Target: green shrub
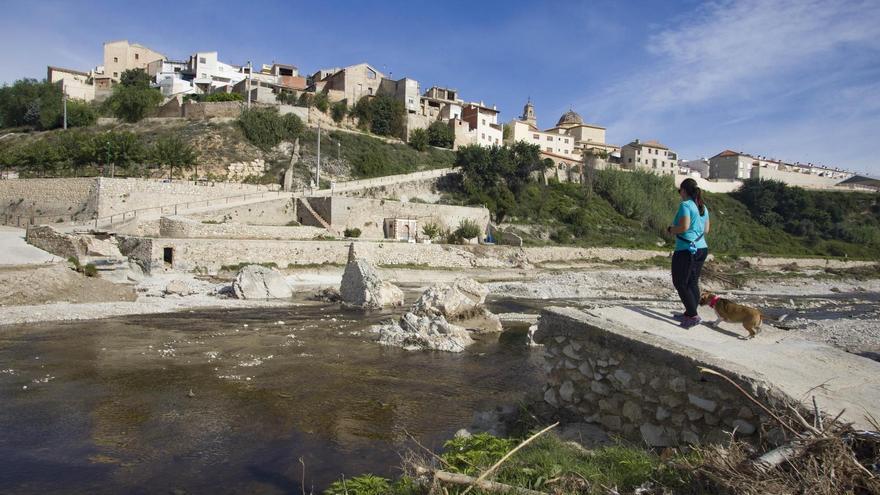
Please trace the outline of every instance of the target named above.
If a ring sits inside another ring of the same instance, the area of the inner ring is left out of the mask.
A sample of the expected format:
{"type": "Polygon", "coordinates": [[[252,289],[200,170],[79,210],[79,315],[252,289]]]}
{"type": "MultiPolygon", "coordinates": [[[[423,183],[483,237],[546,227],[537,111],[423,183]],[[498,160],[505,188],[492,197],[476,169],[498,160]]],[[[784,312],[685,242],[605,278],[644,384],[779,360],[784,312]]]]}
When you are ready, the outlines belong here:
{"type": "Polygon", "coordinates": [[[375,134],[385,136],[403,137],[406,118],[406,111],[402,102],[390,96],[382,95],[373,97],[369,96],[362,97],[353,108],[353,114],[357,117],[360,126],[375,134]]]}
{"type": "Polygon", "coordinates": [[[47,81],[38,81],[34,79],[21,79],[8,86],[0,86],[0,128],[22,127],[27,126],[35,129],[46,130],[60,127],[62,120],[62,93],[60,85],[51,83],[47,81]]]}
{"type": "Polygon", "coordinates": [[[69,100],[67,102],[67,120],[68,128],[83,127],[94,125],[97,120],[97,112],[94,106],[88,103],[77,100],[69,100]]]}
{"type": "Polygon", "coordinates": [[[244,97],[239,93],[235,93],[219,92],[206,95],[202,95],[199,97],[199,101],[208,102],[220,102],[239,101],[243,101],[244,97]]]}
{"type": "Polygon", "coordinates": [[[423,225],[422,230],[423,235],[430,239],[434,239],[439,237],[442,231],[441,227],[435,223],[430,222],[423,225]]]}
{"type": "Polygon", "coordinates": [[[123,72],[120,78],[120,83],[113,88],[113,92],[105,103],[115,117],[130,123],[138,122],[152,112],[163,99],[161,92],[157,89],[151,88],[149,75],[141,69],[131,69],[123,72]]]}
{"type": "Polygon", "coordinates": [[[283,140],[292,140],[301,134],[304,127],[301,120],[294,114],[279,115],[277,108],[255,108],[243,110],[238,120],[239,125],[250,142],[264,150],[271,149],[283,140]]]}
{"type": "Polygon", "coordinates": [[[344,231],[344,237],[349,238],[356,238],[360,237],[361,233],[362,233],[360,228],[355,227],[353,228],[346,228],[344,231]]]}
{"type": "Polygon", "coordinates": [[[98,273],[95,265],[91,263],[88,263],[82,267],[82,273],[87,277],[96,277],[98,273]]]}
{"type": "Polygon", "coordinates": [[[325,92],[319,92],[321,93],[316,93],[313,99],[313,103],[314,107],[323,113],[327,113],[330,106],[328,94],[325,92]]]}
{"type": "Polygon", "coordinates": [[[414,129],[410,134],[409,144],[416,150],[422,152],[428,149],[428,135],[426,130],[422,129],[414,129]]]}
{"type": "Polygon", "coordinates": [[[314,93],[302,92],[298,99],[298,106],[309,107],[313,106],[314,93]]]}
{"type": "Polygon", "coordinates": [[[466,437],[456,437],[444,443],[444,451],[441,457],[449,470],[468,475],[478,474],[498,460],[517,445],[516,440],[496,437],[487,433],[481,433],[466,437]]]}
{"type": "Polygon", "coordinates": [[[82,267],[78,258],[74,256],[71,256],[67,258],[68,263],[72,264],[75,271],[80,272],[82,271],[82,267]]]}
{"type": "Polygon", "coordinates": [[[456,231],[457,235],[464,239],[469,240],[480,236],[483,230],[475,220],[469,219],[465,219],[461,220],[456,231]]]}
{"type": "Polygon", "coordinates": [[[341,101],[334,103],[331,107],[331,116],[333,120],[337,123],[341,123],[347,114],[348,110],[347,105],[345,101],[341,101]]]}
{"type": "Polygon", "coordinates": [[[174,169],[189,168],[195,164],[198,156],[196,149],[190,144],[177,135],[171,135],[162,137],[156,141],[150,151],[151,158],[160,166],[167,166],[169,169],[169,178],[173,178],[174,169]]]}
{"type": "Polygon", "coordinates": [[[452,148],[454,144],[454,131],[447,123],[439,121],[435,121],[427,129],[428,142],[432,146],[447,148],[452,148]]]}

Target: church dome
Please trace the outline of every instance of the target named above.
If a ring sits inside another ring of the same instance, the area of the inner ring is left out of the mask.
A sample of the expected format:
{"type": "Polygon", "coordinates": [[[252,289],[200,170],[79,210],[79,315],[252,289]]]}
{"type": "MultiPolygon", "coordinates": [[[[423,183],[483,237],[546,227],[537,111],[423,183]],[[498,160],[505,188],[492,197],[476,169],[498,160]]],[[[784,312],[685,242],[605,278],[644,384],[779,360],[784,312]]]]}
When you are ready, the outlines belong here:
{"type": "Polygon", "coordinates": [[[572,110],[569,110],[562,115],[557,123],[557,126],[572,125],[579,125],[584,123],[582,117],[577,113],[572,110]]]}

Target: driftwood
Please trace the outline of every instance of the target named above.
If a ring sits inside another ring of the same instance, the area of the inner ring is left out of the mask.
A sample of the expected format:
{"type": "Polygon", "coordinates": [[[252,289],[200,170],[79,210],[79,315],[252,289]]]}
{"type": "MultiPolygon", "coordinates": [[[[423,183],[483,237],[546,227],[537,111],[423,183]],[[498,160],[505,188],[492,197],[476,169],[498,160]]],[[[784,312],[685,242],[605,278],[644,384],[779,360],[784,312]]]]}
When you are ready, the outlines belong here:
{"type": "Polygon", "coordinates": [[[493,481],[482,480],[466,475],[439,470],[432,470],[422,467],[416,467],[417,474],[431,476],[435,483],[441,483],[466,486],[475,486],[481,490],[493,493],[506,493],[520,495],[546,495],[545,493],[533,490],[513,486],[493,481]]]}
{"type": "Polygon", "coordinates": [[[753,467],[759,471],[764,473],[768,472],[777,466],[787,461],[792,458],[799,456],[806,449],[807,445],[803,442],[796,441],[789,444],[784,445],[770,451],[762,455],[753,462],[753,467]]]}

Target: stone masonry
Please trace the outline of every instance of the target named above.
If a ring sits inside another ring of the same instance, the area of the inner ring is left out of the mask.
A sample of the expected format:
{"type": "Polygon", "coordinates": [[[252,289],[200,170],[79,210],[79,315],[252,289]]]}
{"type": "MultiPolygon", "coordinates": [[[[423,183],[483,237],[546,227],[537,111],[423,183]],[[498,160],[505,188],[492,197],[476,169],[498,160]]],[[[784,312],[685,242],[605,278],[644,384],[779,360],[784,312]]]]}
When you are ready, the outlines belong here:
{"type": "Polygon", "coordinates": [[[782,432],[774,422],[729,383],[717,377],[699,373],[700,366],[720,371],[730,377],[765,404],[779,406],[793,401],[782,393],[730,366],[670,345],[652,336],[619,327],[579,310],[567,308],[548,308],[541,315],[535,340],[545,346],[545,366],[547,381],[543,396],[546,403],[559,410],[561,414],[599,425],[610,433],[658,447],[700,443],[704,441],[724,441],[733,430],[740,437],[754,439],[761,435],[779,436],[782,432]]]}

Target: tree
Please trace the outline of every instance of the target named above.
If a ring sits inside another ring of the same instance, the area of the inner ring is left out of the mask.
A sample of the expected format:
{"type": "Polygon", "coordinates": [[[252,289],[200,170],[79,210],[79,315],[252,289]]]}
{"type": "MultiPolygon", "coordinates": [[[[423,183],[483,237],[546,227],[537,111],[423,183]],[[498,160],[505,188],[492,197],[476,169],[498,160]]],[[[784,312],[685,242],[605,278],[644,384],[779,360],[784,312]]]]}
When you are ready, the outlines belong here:
{"type": "Polygon", "coordinates": [[[411,133],[409,143],[412,147],[418,151],[422,152],[427,150],[428,146],[428,132],[424,129],[414,129],[411,133]]]}
{"type": "Polygon", "coordinates": [[[436,121],[429,126],[427,131],[428,135],[428,143],[432,146],[447,148],[453,148],[455,138],[454,131],[446,122],[436,121]]]}
{"type": "Polygon", "coordinates": [[[429,239],[433,239],[438,237],[442,233],[442,229],[438,224],[431,222],[424,224],[422,228],[422,233],[429,239]]]}
{"type": "Polygon", "coordinates": [[[83,159],[98,164],[110,165],[110,177],[115,176],[116,167],[128,168],[134,164],[142,162],[145,157],[144,145],[136,134],[129,132],[108,131],[94,136],[83,144],[82,151],[83,159]]]}
{"type": "Polygon", "coordinates": [[[74,127],[87,127],[93,125],[97,120],[97,112],[93,106],[85,102],[77,100],[67,100],[67,124],[69,128],[74,127]]]}
{"type": "Polygon", "coordinates": [[[16,81],[13,85],[0,87],[0,127],[13,127],[28,126],[35,129],[44,130],[60,127],[62,122],[62,93],[60,85],[50,83],[46,81],[41,82],[34,79],[24,79],[16,81]]]}
{"type": "Polygon", "coordinates": [[[240,127],[249,141],[263,150],[271,149],[283,140],[292,140],[301,134],[304,126],[301,120],[294,114],[279,115],[278,110],[272,107],[268,108],[254,108],[242,111],[238,121],[240,127]]]}
{"type": "Polygon", "coordinates": [[[153,146],[151,150],[151,157],[159,166],[169,166],[169,178],[173,180],[173,176],[174,168],[188,168],[196,164],[198,154],[196,150],[188,143],[184,141],[177,135],[171,135],[160,138],[153,146]]]}
{"type": "Polygon", "coordinates": [[[113,93],[107,101],[107,104],[114,116],[128,122],[137,122],[142,119],[161,102],[163,98],[159,90],[138,85],[129,85],[119,84],[113,89],[113,93]]]}
{"type": "Polygon", "coordinates": [[[305,107],[311,107],[313,103],[314,93],[303,92],[299,97],[298,101],[298,105],[305,107]]]}
{"type": "Polygon", "coordinates": [[[362,97],[355,109],[355,114],[359,119],[363,118],[369,125],[370,132],[383,136],[389,136],[402,137],[404,130],[406,118],[406,108],[404,108],[403,103],[389,96],[381,95],[365,101],[362,97]]]}
{"type": "Polygon", "coordinates": [[[120,76],[120,85],[128,87],[150,88],[151,79],[149,75],[142,69],[129,69],[122,72],[120,76]]]}

